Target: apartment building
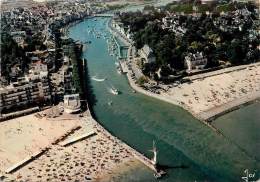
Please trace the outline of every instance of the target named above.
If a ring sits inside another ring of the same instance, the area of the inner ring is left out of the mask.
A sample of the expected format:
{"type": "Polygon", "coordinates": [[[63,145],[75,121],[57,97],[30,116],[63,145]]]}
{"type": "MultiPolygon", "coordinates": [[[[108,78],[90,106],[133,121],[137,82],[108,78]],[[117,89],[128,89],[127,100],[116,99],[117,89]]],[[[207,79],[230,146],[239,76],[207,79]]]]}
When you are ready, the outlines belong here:
{"type": "Polygon", "coordinates": [[[28,76],[20,78],[18,80],[5,87],[0,88],[0,113],[6,112],[11,110],[12,109],[20,108],[22,107],[26,108],[27,107],[31,107],[31,105],[36,104],[48,103],[51,99],[51,95],[49,83],[48,76],[47,74],[41,73],[37,78],[36,76],[32,77],[28,76]]]}

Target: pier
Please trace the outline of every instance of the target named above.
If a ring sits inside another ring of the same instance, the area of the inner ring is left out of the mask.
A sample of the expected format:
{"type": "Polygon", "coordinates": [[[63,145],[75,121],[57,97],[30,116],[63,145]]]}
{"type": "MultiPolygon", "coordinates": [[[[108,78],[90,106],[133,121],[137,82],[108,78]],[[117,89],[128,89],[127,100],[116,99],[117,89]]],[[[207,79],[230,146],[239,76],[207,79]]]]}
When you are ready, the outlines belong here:
{"type": "Polygon", "coordinates": [[[123,49],[128,49],[131,44],[126,38],[111,25],[112,24],[111,21],[112,21],[111,19],[108,23],[108,27],[110,31],[110,32],[112,35],[112,37],[116,44],[118,48],[119,57],[118,58],[120,59],[125,58],[127,57],[122,56],[121,51],[123,49]],[[124,45],[120,45],[118,42],[117,38],[119,38],[123,43],[124,41],[124,45]]]}
{"type": "Polygon", "coordinates": [[[124,49],[128,49],[129,46],[121,45],[119,44],[117,39],[116,38],[114,34],[112,37],[113,40],[116,44],[118,51],[118,59],[121,59],[126,58],[122,55],[122,51],[120,50],[124,49]]]}

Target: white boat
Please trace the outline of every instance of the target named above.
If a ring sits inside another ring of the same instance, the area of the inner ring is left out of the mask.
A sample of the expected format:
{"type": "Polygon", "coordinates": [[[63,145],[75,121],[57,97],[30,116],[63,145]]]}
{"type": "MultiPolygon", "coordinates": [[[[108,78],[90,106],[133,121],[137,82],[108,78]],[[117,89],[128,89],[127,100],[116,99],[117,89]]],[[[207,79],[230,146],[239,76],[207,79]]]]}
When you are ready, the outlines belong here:
{"type": "Polygon", "coordinates": [[[70,114],[79,112],[81,109],[80,97],[79,94],[70,94],[68,95],[64,95],[64,110],[65,112],[70,114]]]}
{"type": "Polygon", "coordinates": [[[117,95],[119,94],[119,91],[116,89],[115,88],[111,88],[110,90],[112,94],[117,95]]]}
{"type": "Polygon", "coordinates": [[[122,74],[123,73],[121,69],[122,68],[117,68],[117,72],[118,74],[122,74]]]}
{"type": "Polygon", "coordinates": [[[121,74],[123,73],[121,68],[119,67],[117,67],[117,71],[120,75],[121,74]]]}
{"type": "Polygon", "coordinates": [[[115,65],[118,66],[119,66],[119,62],[115,62],[115,65]]]}

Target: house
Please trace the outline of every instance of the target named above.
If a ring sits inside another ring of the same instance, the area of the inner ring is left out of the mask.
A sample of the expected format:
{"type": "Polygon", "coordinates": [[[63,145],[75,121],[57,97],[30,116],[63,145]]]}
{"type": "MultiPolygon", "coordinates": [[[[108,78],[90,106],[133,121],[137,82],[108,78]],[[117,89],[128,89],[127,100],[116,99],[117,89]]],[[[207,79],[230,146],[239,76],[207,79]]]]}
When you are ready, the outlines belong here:
{"type": "Polygon", "coordinates": [[[41,72],[48,72],[48,69],[46,64],[42,63],[42,61],[38,61],[36,62],[31,64],[31,68],[30,68],[29,72],[33,74],[39,74],[41,72]]]}
{"type": "Polygon", "coordinates": [[[19,46],[23,46],[24,41],[26,36],[26,32],[24,31],[14,31],[16,32],[11,32],[11,35],[14,40],[19,46]]]}
{"type": "Polygon", "coordinates": [[[153,51],[146,43],[141,50],[140,49],[139,54],[144,63],[150,63],[148,64],[153,63],[156,61],[155,55],[154,57],[153,51]]]}
{"type": "Polygon", "coordinates": [[[204,69],[204,68],[207,64],[207,58],[203,56],[203,53],[202,52],[198,52],[195,54],[189,53],[185,58],[184,62],[185,66],[187,69],[186,71],[189,73],[193,71],[194,70],[199,70],[204,69]]]}

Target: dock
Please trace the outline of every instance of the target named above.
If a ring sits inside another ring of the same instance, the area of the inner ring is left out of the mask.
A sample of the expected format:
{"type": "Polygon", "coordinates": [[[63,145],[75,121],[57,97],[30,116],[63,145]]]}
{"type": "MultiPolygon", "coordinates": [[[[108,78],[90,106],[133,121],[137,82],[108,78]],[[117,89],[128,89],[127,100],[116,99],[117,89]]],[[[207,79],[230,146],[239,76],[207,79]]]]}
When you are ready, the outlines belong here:
{"type": "Polygon", "coordinates": [[[124,74],[128,73],[128,68],[127,67],[126,60],[123,60],[119,61],[119,63],[120,67],[121,65],[122,71],[124,74]]]}

